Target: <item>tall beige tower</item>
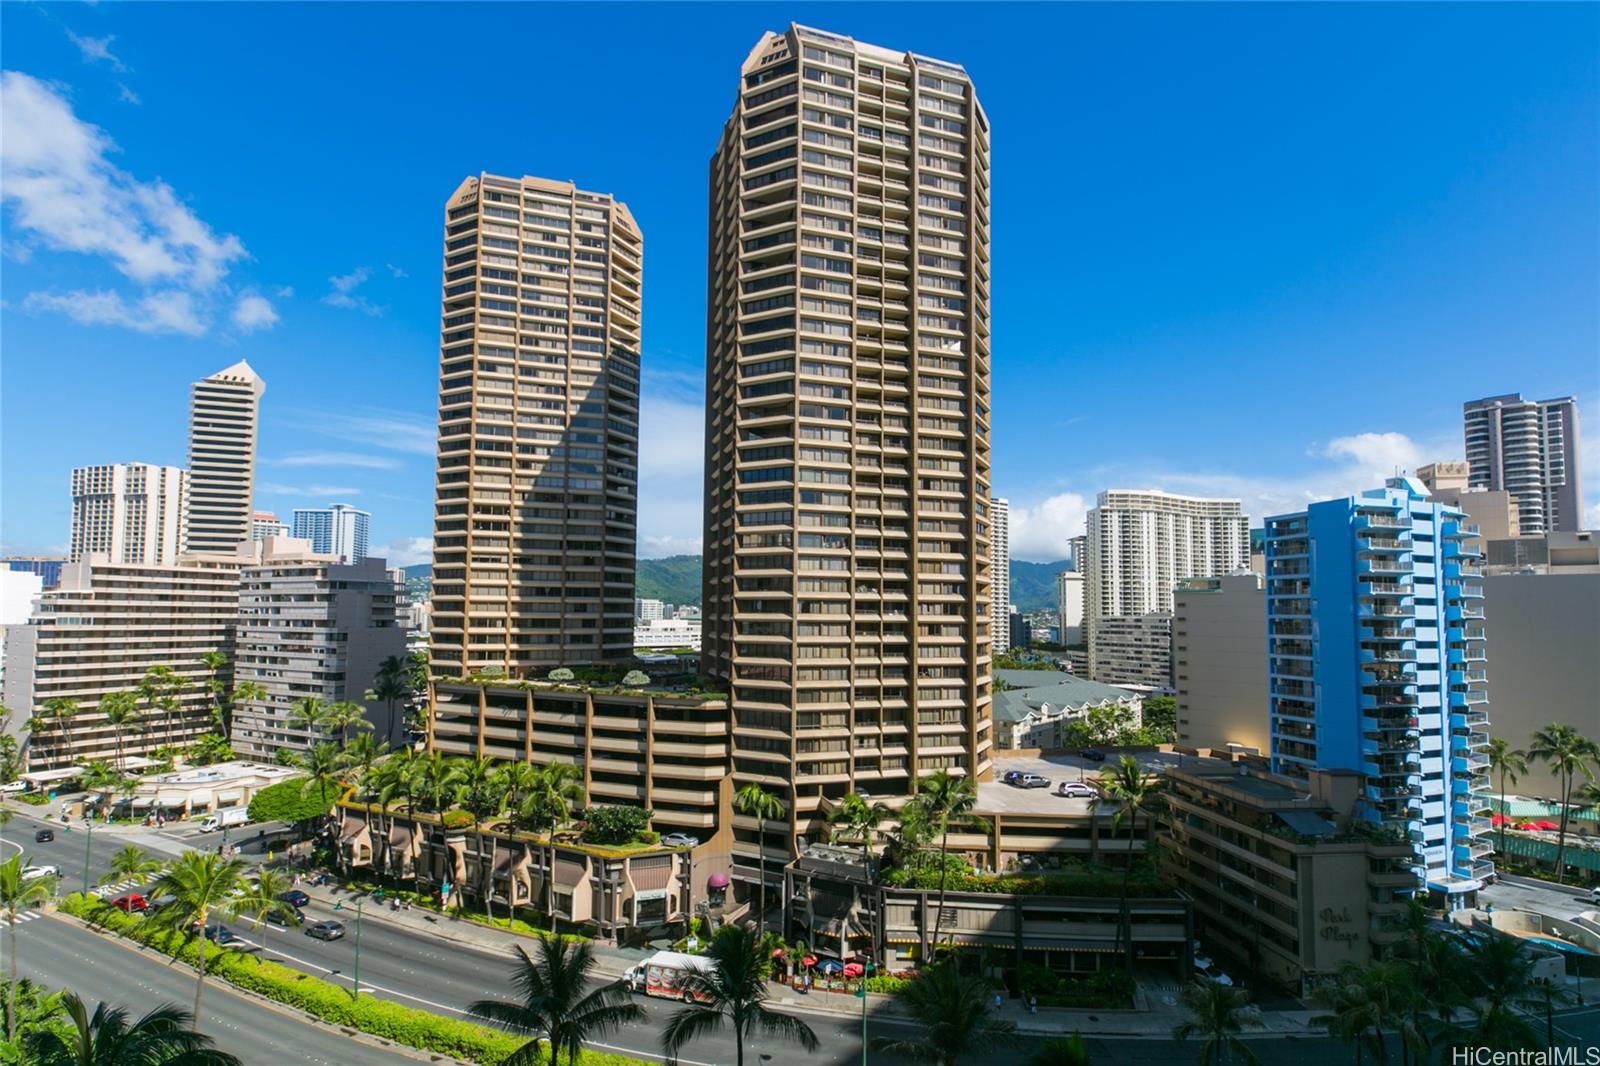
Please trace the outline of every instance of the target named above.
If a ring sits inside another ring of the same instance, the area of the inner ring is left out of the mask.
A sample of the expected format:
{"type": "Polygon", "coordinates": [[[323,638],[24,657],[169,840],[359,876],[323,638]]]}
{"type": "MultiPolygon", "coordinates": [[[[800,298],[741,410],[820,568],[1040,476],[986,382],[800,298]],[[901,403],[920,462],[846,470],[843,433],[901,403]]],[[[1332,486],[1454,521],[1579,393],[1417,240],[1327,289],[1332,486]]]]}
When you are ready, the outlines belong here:
{"type": "MultiPolygon", "coordinates": [[[[969,79],[959,66],[793,25],[764,35],[745,60],[734,108],[711,163],[703,669],[731,684],[734,785],[758,782],[782,795],[790,823],[766,840],[767,878],[798,836],[816,839],[826,810],[853,790],[893,804],[914,793],[918,778],[940,769],[980,778],[990,767],[989,129],[969,79]]],[[[753,878],[758,824],[742,816],[735,823],[740,876],[753,878]]]]}
{"type": "Polygon", "coordinates": [[[446,204],[437,495],[433,580],[432,657],[436,674],[500,673],[519,678],[551,668],[631,657],[636,536],[642,235],[626,206],[608,195],[583,192],[570,183],[482,175],[465,179],[446,204]]]}
{"type": "Polygon", "coordinates": [[[266,384],[243,360],[192,385],[189,463],[189,487],[183,551],[233,554],[241,542],[250,540],[260,400],[266,384]]]}

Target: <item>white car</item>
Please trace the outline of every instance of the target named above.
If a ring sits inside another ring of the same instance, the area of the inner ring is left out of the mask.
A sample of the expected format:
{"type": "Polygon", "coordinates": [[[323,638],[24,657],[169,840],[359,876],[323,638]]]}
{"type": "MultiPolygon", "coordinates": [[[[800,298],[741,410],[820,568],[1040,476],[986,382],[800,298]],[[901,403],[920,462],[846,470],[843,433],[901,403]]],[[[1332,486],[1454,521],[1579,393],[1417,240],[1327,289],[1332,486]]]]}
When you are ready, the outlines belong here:
{"type": "Polygon", "coordinates": [[[1063,782],[1057,787],[1056,794],[1067,798],[1095,798],[1097,794],[1096,790],[1088,784],[1083,782],[1063,782]]]}
{"type": "Polygon", "coordinates": [[[1590,903],[1600,904],[1600,886],[1589,889],[1588,899],[1590,903]]]}
{"type": "Polygon", "coordinates": [[[681,833],[674,833],[661,837],[660,842],[661,846],[670,848],[697,847],[700,843],[698,838],[681,833]]]}
{"type": "Polygon", "coordinates": [[[1196,977],[1230,988],[1234,983],[1229,976],[1216,967],[1215,963],[1207,956],[1196,954],[1194,958],[1194,969],[1196,977]]]}
{"type": "Polygon", "coordinates": [[[22,876],[23,880],[30,880],[48,876],[60,877],[60,870],[58,866],[52,865],[30,865],[24,869],[22,876]]]}
{"type": "Polygon", "coordinates": [[[0,785],[0,794],[18,794],[27,792],[29,787],[27,783],[23,781],[13,781],[0,785]]]}

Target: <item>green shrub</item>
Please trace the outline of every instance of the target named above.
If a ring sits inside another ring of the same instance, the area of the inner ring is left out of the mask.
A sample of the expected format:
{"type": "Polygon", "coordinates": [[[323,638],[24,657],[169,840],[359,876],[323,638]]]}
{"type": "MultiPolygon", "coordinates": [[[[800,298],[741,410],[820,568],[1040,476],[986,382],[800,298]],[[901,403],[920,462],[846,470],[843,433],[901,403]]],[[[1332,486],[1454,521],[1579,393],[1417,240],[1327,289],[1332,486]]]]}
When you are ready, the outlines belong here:
{"type": "Polygon", "coordinates": [[[18,794],[14,798],[22,802],[34,806],[43,806],[48,804],[50,800],[47,794],[41,793],[30,792],[18,794]]]}
{"type": "Polygon", "coordinates": [[[320,789],[311,786],[310,778],[293,778],[260,790],[252,797],[248,809],[248,816],[253,821],[282,820],[292,822],[306,822],[325,815],[331,808],[337,797],[337,789],[329,788],[325,803],[320,789]]]}
{"type": "Polygon", "coordinates": [[[634,842],[649,826],[654,812],[642,808],[616,805],[590,807],[584,811],[582,816],[587,825],[583,833],[583,840],[588,843],[607,845],[621,845],[634,842]]]}
{"type": "Polygon", "coordinates": [[[898,977],[885,975],[877,975],[866,978],[866,987],[868,992],[875,993],[892,994],[898,992],[910,984],[913,978],[898,977]]]}
{"type": "Polygon", "coordinates": [[[470,827],[475,824],[475,818],[468,812],[457,808],[444,811],[440,817],[445,829],[461,829],[470,827]]]}

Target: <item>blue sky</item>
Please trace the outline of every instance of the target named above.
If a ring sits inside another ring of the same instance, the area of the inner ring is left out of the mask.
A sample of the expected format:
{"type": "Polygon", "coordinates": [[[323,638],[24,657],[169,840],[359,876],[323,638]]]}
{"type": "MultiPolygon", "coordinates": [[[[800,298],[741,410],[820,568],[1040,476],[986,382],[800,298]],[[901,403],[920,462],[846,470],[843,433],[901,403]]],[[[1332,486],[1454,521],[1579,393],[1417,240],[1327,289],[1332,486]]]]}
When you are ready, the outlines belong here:
{"type": "Polygon", "coordinates": [[[1461,456],[1460,402],[1496,392],[1578,396],[1590,423],[1586,490],[1590,525],[1600,525],[1600,13],[1596,5],[889,6],[32,4],[2,4],[4,257],[0,262],[0,543],[7,552],[58,549],[67,542],[69,469],[97,461],[184,462],[187,383],[244,357],[266,378],[257,505],[277,511],[344,500],[373,512],[373,539],[401,562],[426,561],[430,531],[442,202],[466,174],[484,171],[568,179],[626,200],[646,233],[641,556],[698,550],[707,162],[735,92],[739,63],[764,30],[795,21],[965,64],[993,121],[994,490],[1012,499],[1015,555],[1058,559],[1096,491],[1114,486],[1241,496],[1254,516],[1369,486],[1396,467],[1461,456]]]}

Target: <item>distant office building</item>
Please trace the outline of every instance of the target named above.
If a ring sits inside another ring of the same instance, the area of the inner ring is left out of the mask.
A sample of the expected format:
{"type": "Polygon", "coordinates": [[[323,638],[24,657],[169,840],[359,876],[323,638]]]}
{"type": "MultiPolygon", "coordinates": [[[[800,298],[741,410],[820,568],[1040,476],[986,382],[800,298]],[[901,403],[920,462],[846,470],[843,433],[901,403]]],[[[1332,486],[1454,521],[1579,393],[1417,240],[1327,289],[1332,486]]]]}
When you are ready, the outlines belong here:
{"type": "Polygon", "coordinates": [[[369,544],[370,514],[346,504],[334,504],[327,508],[296,508],[293,512],[292,538],[308,541],[314,553],[333,556],[349,566],[367,559],[369,544]]]}
{"type": "Polygon", "coordinates": [[[1007,618],[1007,627],[1011,648],[1027,649],[1032,644],[1032,627],[1027,617],[1013,607],[1009,610],[1007,618]]]}
{"type": "Polygon", "coordinates": [[[71,473],[72,512],[69,557],[73,562],[98,553],[115,562],[150,565],[170,565],[180,552],[187,491],[187,475],[183,468],[136,463],[119,463],[76,468],[71,473]]]}
{"type": "Polygon", "coordinates": [[[446,677],[491,670],[519,677],[556,667],[630,658],[636,546],[642,235],[626,205],[609,195],[584,191],[567,182],[479,174],[464,179],[445,204],[441,230],[443,275],[432,638],[433,671],[446,677]]]}
{"type": "Polygon", "coordinates": [[[326,703],[349,702],[363,704],[377,740],[393,747],[404,733],[404,701],[397,701],[392,711],[385,701],[364,698],[385,659],[406,656],[406,632],[397,613],[398,586],[381,558],[367,558],[354,565],[312,550],[304,540],[275,538],[264,543],[262,559],[241,570],[235,656],[235,683],[251,682],[259,686],[264,698],[248,700],[234,709],[232,743],[240,756],[271,762],[280,751],[303,752],[315,743],[334,738],[304,725],[289,725],[300,701],[313,697],[326,703]]]}
{"type": "Polygon", "coordinates": [[[261,541],[275,537],[283,538],[290,536],[290,529],[289,525],[281,521],[275,513],[258,511],[253,513],[251,521],[251,531],[250,540],[255,541],[261,541]]]}
{"type": "Polygon", "coordinates": [[[1526,401],[1518,394],[1507,394],[1464,403],[1464,432],[1471,489],[1506,490],[1517,503],[1521,534],[1527,535],[1578,530],[1583,522],[1581,447],[1576,397],[1566,397],[1540,401],[1526,401]]]}
{"type": "Polygon", "coordinates": [[[635,598],[635,622],[648,622],[665,618],[667,605],[657,599],[647,599],[635,598]]]}
{"type": "Polygon", "coordinates": [[[68,719],[52,719],[46,729],[28,737],[25,752],[30,770],[52,769],[95,759],[115,762],[119,732],[107,725],[98,705],[110,693],[134,690],[152,666],[170,666],[184,685],[172,694],[173,709],[153,709],[141,700],[142,731],[120,730],[122,755],[145,755],[164,745],[184,746],[212,728],[212,698],[205,684],[212,675],[201,660],[210,651],[221,651],[232,660],[232,636],[237,621],[239,572],[249,555],[182,556],[171,566],[118,563],[94,555],[66,566],[60,587],[43,595],[31,623],[7,629],[4,704],[22,718],[45,712],[52,699],[75,700],[78,711],[68,719]]]}
{"type": "MultiPolygon", "coordinates": [[[[1010,555],[1009,546],[1009,504],[1005,498],[993,498],[990,502],[990,539],[991,581],[990,586],[991,634],[1009,636],[1009,647],[1017,646],[1009,594],[1010,555]]],[[[996,652],[1004,650],[996,647],[996,652]]]]}
{"type": "Polygon", "coordinates": [[[1176,588],[1172,638],[1177,740],[1186,746],[1253,751],[1262,755],[1269,751],[1265,594],[1263,576],[1252,572],[1216,577],[1183,579],[1176,588]]]}
{"type": "Polygon", "coordinates": [[[1488,727],[1483,590],[1478,552],[1466,544],[1476,533],[1459,510],[1429,500],[1420,482],[1404,476],[1359,496],[1313,503],[1306,511],[1268,519],[1267,619],[1273,768],[1302,780],[1313,769],[1355,770],[1367,776],[1362,818],[1416,844],[1416,872],[1454,908],[1493,871],[1488,840],[1488,727]]]}
{"type": "Polygon", "coordinates": [[[640,649],[692,648],[697,651],[701,649],[702,629],[700,620],[676,619],[658,619],[637,622],[634,628],[634,648],[640,649]]]}
{"type": "Polygon", "coordinates": [[[1072,570],[1081,574],[1086,572],[1087,564],[1087,540],[1086,535],[1080,534],[1069,539],[1069,553],[1072,570]]]}
{"type": "Polygon", "coordinates": [[[1478,525],[1482,541],[1507,539],[1520,536],[1520,518],[1516,499],[1506,490],[1477,489],[1469,488],[1471,465],[1464,461],[1446,461],[1419,466],[1415,475],[1434,500],[1465,511],[1471,524],[1478,525]]]}
{"type": "Polygon", "coordinates": [[[1238,500],[1200,498],[1153,491],[1102,491],[1087,517],[1085,591],[1090,677],[1104,683],[1147,685],[1163,689],[1171,686],[1170,637],[1174,587],[1184,578],[1225,575],[1249,564],[1249,523],[1238,500]]]}
{"type": "Polygon", "coordinates": [[[189,455],[189,485],[182,551],[232,554],[241,542],[250,540],[259,408],[266,385],[245,361],[241,361],[192,385],[189,455]]]}
{"type": "Polygon", "coordinates": [[[1502,540],[1486,539],[1483,546],[1485,554],[1484,572],[1489,575],[1512,573],[1573,573],[1600,572],[1600,531],[1559,532],[1537,537],[1520,537],[1502,540]]]}
{"type": "Polygon", "coordinates": [[[1084,632],[1085,598],[1084,574],[1073,570],[1064,570],[1057,574],[1058,614],[1060,628],[1059,642],[1069,648],[1083,644],[1085,639],[1084,632]]]}
{"type": "Polygon", "coordinates": [[[69,561],[63,557],[45,556],[9,556],[0,559],[0,569],[38,574],[41,578],[45,592],[59,586],[63,566],[69,561]]]}

